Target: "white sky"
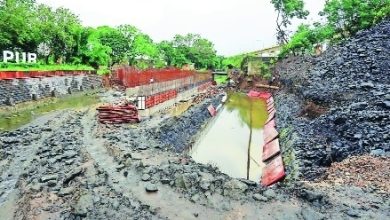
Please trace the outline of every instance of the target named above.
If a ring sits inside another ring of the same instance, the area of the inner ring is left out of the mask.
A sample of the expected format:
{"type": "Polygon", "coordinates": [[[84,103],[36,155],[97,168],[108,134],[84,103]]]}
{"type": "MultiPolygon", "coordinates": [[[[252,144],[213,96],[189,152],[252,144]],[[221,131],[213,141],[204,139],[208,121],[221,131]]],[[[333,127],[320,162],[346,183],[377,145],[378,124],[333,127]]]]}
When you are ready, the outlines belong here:
{"type": "MultiPolygon", "coordinates": [[[[70,9],[73,13],[77,14],[82,21],[84,25],[94,27],[104,25],[116,26],[122,24],[130,24],[135,26],[152,37],[155,41],[170,40],[176,34],[197,33],[213,42],[219,54],[224,55],[233,55],[245,52],[253,51],[264,47],[273,46],[276,42],[276,35],[275,26],[276,14],[270,0],[107,0],[37,0],[37,2],[46,4],[55,8],[63,6],[70,9]]],[[[307,9],[311,12],[311,16],[309,20],[319,20],[318,12],[323,8],[324,0],[305,0],[307,9]]],[[[294,22],[293,30],[298,22],[294,22]]]]}

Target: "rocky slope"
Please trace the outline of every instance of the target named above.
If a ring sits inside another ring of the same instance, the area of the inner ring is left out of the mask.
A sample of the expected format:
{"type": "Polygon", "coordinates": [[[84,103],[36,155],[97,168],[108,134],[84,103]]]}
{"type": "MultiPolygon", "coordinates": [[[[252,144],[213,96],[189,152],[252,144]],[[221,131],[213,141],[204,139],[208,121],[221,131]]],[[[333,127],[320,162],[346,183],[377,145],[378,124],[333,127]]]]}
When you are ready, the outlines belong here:
{"type": "Polygon", "coordinates": [[[307,179],[312,179],[321,175],[325,167],[336,161],[340,161],[351,155],[371,154],[375,156],[389,156],[390,144],[390,19],[368,30],[362,31],[352,38],[328,49],[325,53],[318,57],[300,57],[290,58],[278,64],[275,70],[279,75],[284,89],[276,96],[278,111],[278,126],[290,132],[289,138],[294,137],[289,147],[294,149],[298,158],[301,174],[307,179]]]}

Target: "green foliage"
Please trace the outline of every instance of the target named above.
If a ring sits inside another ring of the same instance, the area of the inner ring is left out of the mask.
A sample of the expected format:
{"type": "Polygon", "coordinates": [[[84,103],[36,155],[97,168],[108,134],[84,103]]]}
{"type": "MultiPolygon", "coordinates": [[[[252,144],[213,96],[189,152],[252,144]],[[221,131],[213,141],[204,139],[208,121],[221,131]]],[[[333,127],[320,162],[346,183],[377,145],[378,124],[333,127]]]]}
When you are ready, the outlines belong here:
{"type": "Polygon", "coordinates": [[[368,0],[364,1],[358,0],[327,0],[324,9],[321,13],[321,15],[325,16],[329,25],[334,28],[336,34],[337,34],[343,38],[345,38],[354,34],[361,29],[365,29],[372,26],[390,15],[390,0],[368,0]]]}
{"type": "Polygon", "coordinates": [[[336,42],[341,39],[344,39],[354,34],[360,30],[368,28],[384,19],[389,17],[390,13],[390,0],[369,0],[365,1],[355,0],[327,0],[324,9],[320,14],[326,17],[327,22],[324,24],[320,24],[316,23],[312,25],[300,25],[294,35],[290,39],[287,44],[284,45],[280,54],[280,57],[284,57],[291,53],[295,54],[311,53],[316,44],[322,43],[326,40],[332,42],[336,42]]]}
{"type": "Polygon", "coordinates": [[[227,80],[228,76],[226,75],[216,75],[214,79],[218,85],[225,84],[227,84],[228,81],[227,80]]]}
{"type": "Polygon", "coordinates": [[[176,35],[172,42],[172,47],[174,48],[175,62],[176,65],[182,65],[187,63],[191,63],[195,64],[195,67],[199,69],[205,68],[210,69],[215,67],[215,60],[217,57],[214,47],[213,43],[197,34],[188,34],[183,36],[181,35],[176,35]]]}
{"type": "Polygon", "coordinates": [[[241,54],[233,56],[227,57],[223,60],[222,65],[223,63],[223,68],[227,69],[229,65],[233,66],[235,68],[241,68],[243,63],[247,58],[252,56],[256,53],[254,52],[250,53],[241,54]]]}
{"type": "Polygon", "coordinates": [[[272,74],[271,71],[270,66],[263,62],[260,62],[259,66],[260,72],[260,73],[263,78],[268,80],[272,78],[272,74]]]}
{"type": "Polygon", "coordinates": [[[150,37],[131,25],[122,25],[118,27],[103,26],[95,28],[83,27],[78,17],[66,8],[53,9],[45,4],[38,4],[33,0],[0,0],[0,50],[8,49],[15,51],[38,52],[40,62],[48,64],[60,64],[69,63],[78,65],[83,64],[90,65],[96,69],[105,69],[116,64],[129,64],[139,68],[174,66],[180,67],[185,64],[193,62],[198,69],[207,69],[221,66],[222,59],[217,57],[212,43],[196,34],[189,34],[184,36],[178,35],[171,41],[166,41],[156,44],[150,37]]]}
{"type": "Polygon", "coordinates": [[[107,66],[103,66],[101,67],[97,70],[97,74],[100,75],[105,75],[110,74],[111,71],[110,70],[107,66]]]}
{"type": "Polygon", "coordinates": [[[278,13],[277,20],[276,19],[277,29],[277,38],[280,44],[284,44],[287,43],[288,34],[286,30],[289,24],[290,25],[291,24],[291,20],[295,18],[301,19],[305,19],[309,14],[309,12],[308,11],[304,9],[304,1],[302,0],[271,0],[272,5],[273,4],[275,9],[278,13]]]}

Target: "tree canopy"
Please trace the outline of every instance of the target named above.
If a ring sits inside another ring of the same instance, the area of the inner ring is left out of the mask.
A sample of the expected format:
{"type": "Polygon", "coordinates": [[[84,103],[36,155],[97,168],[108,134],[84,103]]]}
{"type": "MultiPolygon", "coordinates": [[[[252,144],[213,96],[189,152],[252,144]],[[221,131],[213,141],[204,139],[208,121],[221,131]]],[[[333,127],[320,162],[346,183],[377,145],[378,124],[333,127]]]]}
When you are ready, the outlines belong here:
{"type": "Polygon", "coordinates": [[[358,0],[326,0],[324,8],[319,14],[324,17],[326,21],[323,23],[315,23],[310,25],[304,24],[300,25],[297,30],[284,45],[281,54],[281,58],[290,53],[294,54],[312,52],[315,45],[327,41],[331,43],[340,41],[354,35],[360,30],[368,28],[389,17],[390,13],[390,0],[368,0],[364,1],[358,0]]]}
{"type": "Polygon", "coordinates": [[[216,54],[213,43],[197,34],[177,35],[172,39],[156,43],[152,38],[135,27],[127,24],[116,27],[104,26],[95,28],[82,26],[79,17],[66,8],[54,9],[46,5],[37,3],[33,0],[0,0],[0,49],[17,51],[38,52],[40,63],[51,64],[86,64],[96,68],[103,67],[107,68],[116,64],[128,64],[140,68],[174,66],[179,67],[188,63],[194,64],[198,69],[214,68],[221,63],[216,54]]]}

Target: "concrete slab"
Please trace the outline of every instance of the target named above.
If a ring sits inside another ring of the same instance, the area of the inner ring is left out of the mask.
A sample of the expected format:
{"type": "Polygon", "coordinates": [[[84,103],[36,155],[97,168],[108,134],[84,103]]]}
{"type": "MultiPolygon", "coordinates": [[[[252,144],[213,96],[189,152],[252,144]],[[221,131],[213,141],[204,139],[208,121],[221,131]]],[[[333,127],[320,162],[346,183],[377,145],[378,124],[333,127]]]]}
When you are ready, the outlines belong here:
{"type": "Polygon", "coordinates": [[[265,145],[264,144],[263,151],[262,160],[265,161],[269,160],[270,159],[280,153],[280,148],[279,141],[277,138],[269,143],[265,145]]]}

